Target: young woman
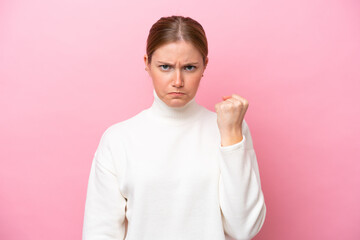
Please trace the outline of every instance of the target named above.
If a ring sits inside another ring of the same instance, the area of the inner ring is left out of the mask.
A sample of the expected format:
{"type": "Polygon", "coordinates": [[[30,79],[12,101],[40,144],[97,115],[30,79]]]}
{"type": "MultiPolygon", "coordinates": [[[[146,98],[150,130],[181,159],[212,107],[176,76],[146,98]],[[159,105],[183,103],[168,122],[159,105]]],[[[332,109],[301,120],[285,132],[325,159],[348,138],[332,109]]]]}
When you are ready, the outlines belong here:
{"type": "Polygon", "coordinates": [[[131,118],[108,127],[102,136],[91,166],[86,199],[83,230],[83,240],[143,240],[200,240],[251,239],[259,232],[265,220],[266,208],[261,186],[257,161],[249,128],[244,119],[248,106],[248,101],[237,94],[223,97],[223,101],[215,104],[216,114],[195,102],[195,96],[208,62],[207,39],[202,26],[196,21],[188,17],[172,16],[161,18],[151,27],[147,41],[147,52],[144,57],[145,67],[153,82],[154,101],[151,106],[131,118]]]}

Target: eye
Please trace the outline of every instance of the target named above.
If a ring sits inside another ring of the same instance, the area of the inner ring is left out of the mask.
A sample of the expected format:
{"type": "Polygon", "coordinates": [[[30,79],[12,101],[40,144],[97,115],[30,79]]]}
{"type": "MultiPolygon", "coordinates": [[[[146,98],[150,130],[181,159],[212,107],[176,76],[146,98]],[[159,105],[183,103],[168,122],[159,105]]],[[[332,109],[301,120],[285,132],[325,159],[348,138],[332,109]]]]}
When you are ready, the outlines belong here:
{"type": "Polygon", "coordinates": [[[188,69],[187,70],[191,71],[195,69],[196,69],[196,67],[191,65],[184,67],[188,69]],[[189,69],[190,66],[191,69],[189,69]]]}
{"type": "Polygon", "coordinates": [[[161,67],[162,70],[168,70],[169,69],[169,65],[162,65],[158,66],[161,67]],[[164,66],[166,68],[162,68],[164,66]]]}

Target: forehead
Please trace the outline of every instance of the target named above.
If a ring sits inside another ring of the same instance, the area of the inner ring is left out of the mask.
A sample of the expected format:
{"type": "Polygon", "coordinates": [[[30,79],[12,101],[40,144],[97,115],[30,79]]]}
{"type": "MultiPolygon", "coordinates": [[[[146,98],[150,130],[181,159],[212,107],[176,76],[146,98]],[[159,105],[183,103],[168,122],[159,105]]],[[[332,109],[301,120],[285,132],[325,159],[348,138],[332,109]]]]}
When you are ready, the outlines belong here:
{"type": "Polygon", "coordinates": [[[184,61],[194,61],[198,60],[202,58],[201,54],[193,45],[193,44],[183,41],[178,41],[176,42],[168,43],[161,46],[153,53],[153,58],[164,61],[173,61],[177,60],[184,61]]]}

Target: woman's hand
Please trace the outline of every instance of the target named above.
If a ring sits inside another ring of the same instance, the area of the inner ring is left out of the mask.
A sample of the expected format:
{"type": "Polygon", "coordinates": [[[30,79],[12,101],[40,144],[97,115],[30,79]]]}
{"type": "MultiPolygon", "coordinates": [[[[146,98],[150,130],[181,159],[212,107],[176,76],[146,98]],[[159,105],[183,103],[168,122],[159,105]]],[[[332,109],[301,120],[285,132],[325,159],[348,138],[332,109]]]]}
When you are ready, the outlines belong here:
{"type": "Polygon", "coordinates": [[[242,122],[249,105],[248,101],[240,96],[236,94],[232,94],[231,96],[223,96],[223,101],[216,104],[215,108],[217,115],[217,123],[220,131],[221,139],[221,145],[224,146],[232,145],[239,142],[243,139],[242,134],[242,122]]]}

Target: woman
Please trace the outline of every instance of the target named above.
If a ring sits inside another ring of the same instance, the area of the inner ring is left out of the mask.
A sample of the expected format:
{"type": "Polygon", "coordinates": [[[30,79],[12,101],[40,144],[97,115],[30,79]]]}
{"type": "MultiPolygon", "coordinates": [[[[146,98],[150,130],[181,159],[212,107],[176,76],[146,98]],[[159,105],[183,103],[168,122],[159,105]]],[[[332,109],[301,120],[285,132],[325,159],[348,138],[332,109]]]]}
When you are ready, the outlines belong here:
{"type": "Polygon", "coordinates": [[[201,79],[208,62],[207,40],[202,26],[193,19],[180,16],[172,16],[159,19],[151,28],[147,41],[147,52],[144,57],[145,69],[152,79],[154,87],[154,100],[151,106],[129,119],[110,126],[103,134],[92,163],[88,185],[83,228],[83,240],[117,239],[136,240],[146,239],[167,240],[195,240],[251,239],[260,231],[265,218],[266,208],[260,182],[259,171],[249,128],[244,119],[248,104],[247,100],[236,94],[223,97],[223,101],[215,105],[216,114],[195,102],[195,96],[201,79]]]}

